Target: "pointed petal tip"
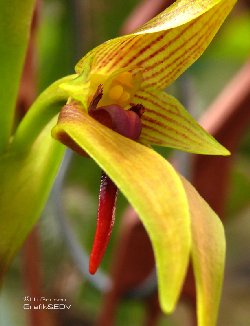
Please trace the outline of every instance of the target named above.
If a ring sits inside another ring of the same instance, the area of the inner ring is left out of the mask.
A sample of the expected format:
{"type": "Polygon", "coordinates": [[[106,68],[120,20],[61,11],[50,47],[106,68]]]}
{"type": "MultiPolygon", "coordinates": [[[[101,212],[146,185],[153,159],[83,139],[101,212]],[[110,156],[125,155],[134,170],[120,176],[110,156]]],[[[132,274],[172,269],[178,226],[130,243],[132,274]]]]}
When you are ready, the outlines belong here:
{"type": "Polygon", "coordinates": [[[176,303],[171,300],[171,302],[169,299],[169,303],[168,301],[167,303],[164,297],[164,302],[160,302],[160,305],[163,312],[164,313],[168,315],[173,313],[176,307],[176,303]]]}
{"type": "Polygon", "coordinates": [[[225,147],[215,138],[214,137],[216,136],[214,136],[209,133],[207,134],[208,136],[207,141],[208,147],[207,145],[207,150],[204,151],[204,154],[210,155],[221,156],[230,156],[231,154],[231,152],[225,147]]]}
{"type": "Polygon", "coordinates": [[[142,117],[143,128],[141,133],[140,142],[145,143],[172,148],[196,154],[211,155],[218,155],[227,156],[231,153],[222,145],[200,125],[193,118],[176,98],[164,92],[152,90],[150,91],[142,90],[135,94],[133,101],[141,104],[145,107],[145,112],[142,117]]]}
{"type": "Polygon", "coordinates": [[[231,155],[231,152],[227,150],[225,151],[221,154],[219,155],[226,156],[227,157],[231,155]]]}
{"type": "Polygon", "coordinates": [[[216,146],[209,151],[209,150],[204,152],[204,154],[208,155],[219,156],[230,156],[231,154],[231,152],[226,148],[224,146],[217,142],[216,146]]]}
{"type": "Polygon", "coordinates": [[[224,147],[220,155],[225,156],[230,156],[231,154],[231,152],[227,149],[224,147]]]}

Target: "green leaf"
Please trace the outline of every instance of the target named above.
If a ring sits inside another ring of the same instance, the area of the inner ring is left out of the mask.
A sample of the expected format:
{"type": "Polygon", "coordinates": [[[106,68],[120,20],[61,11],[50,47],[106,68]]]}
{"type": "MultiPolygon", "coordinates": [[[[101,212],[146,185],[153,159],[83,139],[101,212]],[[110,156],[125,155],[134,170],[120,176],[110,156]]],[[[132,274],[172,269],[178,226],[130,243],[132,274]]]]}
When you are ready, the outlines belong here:
{"type": "Polygon", "coordinates": [[[54,141],[51,137],[50,131],[53,124],[52,120],[66,101],[68,97],[68,93],[61,89],[60,85],[65,82],[74,79],[76,75],[72,75],[63,78],[50,85],[35,101],[19,125],[7,152],[0,156],[0,174],[1,178],[0,199],[0,223],[1,227],[0,248],[0,279],[6,271],[12,259],[17,251],[36,222],[44,206],[49,192],[52,185],[63,154],[63,147],[54,141]]]}
{"type": "Polygon", "coordinates": [[[53,136],[65,143],[71,143],[87,152],[110,177],[129,200],[139,215],[148,233],[152,243],[156,261],[158,277],[160,299],[162,307],[165,312],[171,312],[174,308],[182,286],[188,264],[190,251],[190,223],[188,205],[183,187],[179,177],[171,165],[153,150],[120,135],[100,124],[83,111],[72,105],[67,105],[61,112],[58,125],[53,130],[53,136]]]}
{"type": "Polygon", "coordinates": [[[12,130],[16,100],[25,54],[29,38],[29,32],[35,0],[27,0],[23,1],[15,0],[0,0],[0,77],[0,127],[0,153],[6,149],[12,130]]]}
{"type": "Polygon", "coordinates": [[[55,177],[64,152],[63,147],[52,139],[50,133],[51,126],[56,122],[52,121],[39,136],[29,151],[24,153],[9,152],[0,158],[0,173],[1,177],[0,198],[0,223],[1,227],[0,246],[0,280],[6,271],[12,259],[39,217],[44,206],[55,177]]]}
{"type": "Polygon", "coordinates": [[[224,271],[225,255],[225,238],[223,226],[219,218],[188,181],[182,178],[182,182],[185,189],[189,205],[192,224],[192,246],[191,253],[194,270],[197,295],[197,306],[198,326],[216,326],[219,305],[224,271]]]}

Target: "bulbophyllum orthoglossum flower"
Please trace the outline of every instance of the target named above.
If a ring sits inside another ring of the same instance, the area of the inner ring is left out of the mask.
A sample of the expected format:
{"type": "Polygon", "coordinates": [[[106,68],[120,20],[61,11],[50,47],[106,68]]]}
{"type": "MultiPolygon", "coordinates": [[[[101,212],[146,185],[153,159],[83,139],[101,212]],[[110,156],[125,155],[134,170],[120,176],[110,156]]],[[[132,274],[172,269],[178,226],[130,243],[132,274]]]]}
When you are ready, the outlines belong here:
{"type": "Polygon", "coordinates": [[[190,255],[194,271],[197,290],[197,312],[199,325],[215,326],[217,316],[224,266],[225,244],[223,228],[219,219],[188,181],[178,174],[170,164],[152,149],[149,145],[159,145],[178,149],[193,153],[215,155],[229,155],[229,152],[204,130],[200,127],[175,98],[165,93],[164,89],[170,84],[202,54],[235,4],[236,0],[199,0],[195,1],[179,0],[135,32],[106,42],[89,52],[76,66],[76,78],[60,86],[69,94],[68,102],[62,109],[57,123],[52,132],[52,136],[81,154],[86,153],[96,161],[103,171],[100,193],[97,229],[90,262],[90,272],[94,273],[100,262],[106,248],[113,224],[117,187],[122,191],[137,212],[151,240],[155,256],[158,277],[160,302],[164,312],[169,313],[174,309],[185,277],[190,255]]]}

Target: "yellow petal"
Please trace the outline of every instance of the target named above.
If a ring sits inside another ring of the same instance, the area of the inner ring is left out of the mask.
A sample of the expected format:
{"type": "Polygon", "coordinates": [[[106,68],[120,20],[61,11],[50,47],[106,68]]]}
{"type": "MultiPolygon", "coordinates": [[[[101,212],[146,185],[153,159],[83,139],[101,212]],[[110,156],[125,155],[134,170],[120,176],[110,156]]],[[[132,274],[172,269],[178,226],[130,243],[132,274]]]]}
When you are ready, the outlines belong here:
{"type": "Polygon", "coordinates": [[[82,73],[85,60],[92,54],[94,58],[92,65],[92,72],[101,70],[106,73],[111,73],[115,70],[122,68],[134,69],[136,66],[144,69],[142,88],[158,88],[162,89],[172,82],[190,66],[193,62],[197,60],[207,47],[236,2],[236,0],[199,0],[193,1],[183,0],[179,0],[141,28],[135,33],[114,39],[106,42],[93,50],[78,63],[76,67],[77,73],[82,73]]]}
{"type": "Polygon", "coordinates": [[[146,109],[142,117],[142,121],[143,127],[140,139],[141,143],[171,147],[189,152],[201,154],[220,155],[230,155],[229,151],[221,145],[199,125],[175,98],[161,91],[140,91],[134,96],[133,100],[134,104],[142,104],[146,109]]]}
{"type": "Polygon", "coordinates": [[[159,294],[162,307],[165,312],[171,312],[174,308],[180,292],[189,259],[190,247],[190,228],[189,211],[185,193],[179,177],[171,165],[159,155],[150,149],[118,134],[102,125],[93,119],[89,115],[73,106],[66,106],[61,113],[58,124],[53,130],[53,137],[64,141],[68,138],[88,153],[111,178],[128,199],[136,210],[140,217],[148,233],[152,243],[156,260],[159,285],[159,294]]]}
{"type": "Polygon", "coordinates": [[[225,238],[222,223],[218,217],[208,205],[200,196],[191,184],[186,179],[182,178],[183,185],[185,188],[189,204],[192,223],[192,252],[191,252],[194,270],[197,296],[197,304],[198,326],[215,326],[217,318],[219,304],[220,300],[224,269],[225,255],[225,238]]]}

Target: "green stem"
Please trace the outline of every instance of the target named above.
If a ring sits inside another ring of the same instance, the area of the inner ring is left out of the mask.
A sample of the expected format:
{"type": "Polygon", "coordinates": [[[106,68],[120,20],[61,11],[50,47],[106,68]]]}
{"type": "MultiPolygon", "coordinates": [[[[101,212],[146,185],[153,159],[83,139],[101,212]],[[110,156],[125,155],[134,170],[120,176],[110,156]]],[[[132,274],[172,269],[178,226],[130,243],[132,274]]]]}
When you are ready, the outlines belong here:
{"type": "Polygon", "coordinates": [[[58,113],[60,109],[65,103],[69,97],[69,93],[61,88],[59,86],[63,83],[73,80],[77,75],[70,75],[59,80],[50,85],[35,101],[30,108],[28,112],[23,119],[17,129],[9,149],[16,151],[25,151],[29,149],[32,145],[42,130],[53,117],[58,113]]]}

